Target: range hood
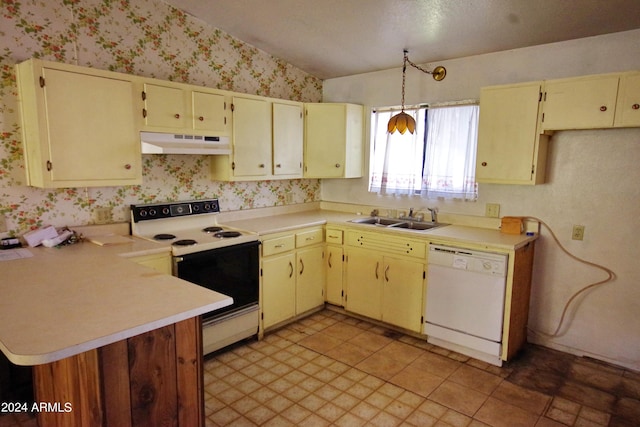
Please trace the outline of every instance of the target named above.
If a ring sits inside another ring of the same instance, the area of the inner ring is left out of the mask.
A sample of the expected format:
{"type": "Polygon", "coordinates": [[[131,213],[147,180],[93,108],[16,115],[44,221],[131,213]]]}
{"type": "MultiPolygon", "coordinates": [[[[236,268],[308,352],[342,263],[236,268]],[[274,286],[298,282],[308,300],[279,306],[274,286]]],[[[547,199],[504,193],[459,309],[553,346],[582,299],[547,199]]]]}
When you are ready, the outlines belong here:
{"type": "Polygon", "coordinates": [[[227,155],[231,153],[230,141],[229,137],[223,136],[201,136],[184,134],[149,132],[140,132],[141,142],[141,150],[143,154],[197,154],[220,155],[227,155]]]}

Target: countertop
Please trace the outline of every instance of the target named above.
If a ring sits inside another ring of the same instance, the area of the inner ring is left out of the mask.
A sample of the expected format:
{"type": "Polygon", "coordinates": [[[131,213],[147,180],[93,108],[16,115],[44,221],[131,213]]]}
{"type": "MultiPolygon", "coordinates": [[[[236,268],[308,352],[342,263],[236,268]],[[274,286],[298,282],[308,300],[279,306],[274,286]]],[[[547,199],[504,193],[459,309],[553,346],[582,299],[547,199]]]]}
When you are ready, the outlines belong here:
{"type": "Polygon", "coordinates": [[[225,225],[258,233],[260,236],[289,231],[301,228],[329,224],[339,226],[347,226],[365,231],[385,232],[442,243],[446,243],[508,251],[517,249],[536,239],[538,235],[528,236],[524,234],[517,235],[501,233],[500,230],[452,224],[425,231],[415,231],[398,228],[380,228],[365,224],[350,223],[351,219],[364,218],[353,213],[323,210],[308,211],[275,215],[232,221],[224,221],[225,225]]]}
{"type": "Polygon", "coordinates": [[[231,304],[232,298],[137,264],[126,257],[146,255],[169,250],[133,237],[131,243],[106,246],[100,246],[87,241],[58,248],[27,248],[34,257],[0,262],[0,350],[14,363],[20,365],[36,365],[55,361],[190,318],[231,304]]]}

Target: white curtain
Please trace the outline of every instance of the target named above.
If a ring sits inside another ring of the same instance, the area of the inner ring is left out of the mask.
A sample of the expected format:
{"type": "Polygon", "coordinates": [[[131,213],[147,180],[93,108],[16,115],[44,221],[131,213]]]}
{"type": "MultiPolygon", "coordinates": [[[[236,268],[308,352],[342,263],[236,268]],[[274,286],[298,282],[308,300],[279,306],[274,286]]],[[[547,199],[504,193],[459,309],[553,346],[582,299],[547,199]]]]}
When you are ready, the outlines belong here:
{"type": "Polygon", "coordinates": [[[416,132],[402,135],[397,132],[391,135],[387,131],[388,120],[400,110],[374,112],[371,119],[372,151],[370,171],[369,191],[381,194],[410,195],[420,195],[426,198],[437,198],[473,200],[477,199],[477,185],[475,181],[475,162],[479,108],[476,104],[450,107],[413,109],[406,111],[416,119],[416,132]]]}
{"type": "Polygon", "coordinates": [[[391,135],[387,131],[387,125],[390,118],[401,111],[400,109],[388,111],[376,112],[372,117],[371,128],[373,151],[371,161],[369,191],[381,194],[414,194],[420,191],[422,186],[422,172],[424,153],[424,131],[425,109],[404,110],[408,114],[416,119],[416,130],[414,134],[407,132],[402,136],[398,131],[391,135]]]}
{"type": "Polygon", "coordinates": [[[452,107],[432,108],[428,110],[425,164],[421,194],[429,198],[439,197],[448,199],[457,198],[467,200],[477,200],[477,184],[475,180],[475,171],[479,108],[476,104],[452,107]]]}

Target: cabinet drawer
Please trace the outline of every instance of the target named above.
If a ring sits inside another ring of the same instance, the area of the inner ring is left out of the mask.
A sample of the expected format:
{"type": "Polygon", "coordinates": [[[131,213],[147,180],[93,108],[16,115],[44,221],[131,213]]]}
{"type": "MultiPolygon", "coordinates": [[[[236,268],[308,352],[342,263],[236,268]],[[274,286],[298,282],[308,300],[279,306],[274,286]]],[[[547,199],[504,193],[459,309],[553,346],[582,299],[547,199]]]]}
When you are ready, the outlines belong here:
{"type": "Polygon", "coordinates": [[[342,244],[343,242],[343,231],[338,229],[331,228],[327,228],[326,231],[326,242],[329,243],[338,244],[342,244]]]}
{"type": "Polygon", "coordinates": [[[262,256],[268,256],[292,250],[295,248],[295,243],[296,241],[294,235],[286,236],[264,240],[262,243],[262,256]]]}
{"type": "Polygon", "coordinates": [[[296,247],[303,247],[315,244],[322,243],[323,241],[323,229],[318,229],[297,233],[295,238],[296,242],[296,247]]]}

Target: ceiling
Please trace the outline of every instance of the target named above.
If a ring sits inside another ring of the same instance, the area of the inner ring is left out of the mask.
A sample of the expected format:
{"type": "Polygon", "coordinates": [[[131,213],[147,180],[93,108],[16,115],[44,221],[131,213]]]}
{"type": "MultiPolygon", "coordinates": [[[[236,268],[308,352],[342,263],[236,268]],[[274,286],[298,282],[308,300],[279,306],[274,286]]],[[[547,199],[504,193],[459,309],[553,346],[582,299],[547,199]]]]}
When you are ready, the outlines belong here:
{"type": "Polygon", "coordinates": [[[322,79],[333,78],[403,66],[403,49],[408,49],[410,61],[436,66],[438,61],[635,29],[640,28],[640,0],[163,0],[169,4],[233,36],[322,79]]]}

